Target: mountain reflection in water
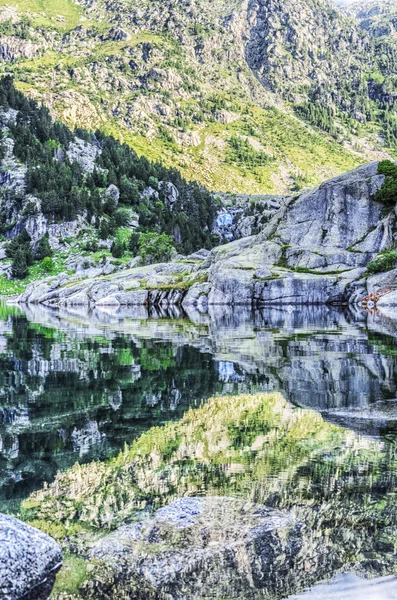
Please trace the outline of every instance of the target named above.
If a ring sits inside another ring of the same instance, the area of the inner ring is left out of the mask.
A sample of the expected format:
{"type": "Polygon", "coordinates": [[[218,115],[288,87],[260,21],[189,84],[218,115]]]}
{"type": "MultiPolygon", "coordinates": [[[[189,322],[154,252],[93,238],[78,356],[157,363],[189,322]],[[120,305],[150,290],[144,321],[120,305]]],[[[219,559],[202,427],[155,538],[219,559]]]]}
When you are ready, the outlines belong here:
{"type": "Polygon", "coordinates": [[[61,312],[39,307],[16,308],[0,306],[0,508],[7,508],[77,461],[83,462],[112,456],[150,427],[180,418],[186,410],[213,395],[257,391],[279,391],[292,403],[321,411],[325,419],[370,435],[393,437],[397,420],[397,368],[397,326],[393,320],[345,310],[311,306],[294,309],[269,309],[253,313],[244,309],[222,310],[211,315],[193,314],[190,319],[177,313],[173,318],[156,313],[148,315],[145,310],[112,313],[96,310],[89,313],[74,311],[61,312]]]}

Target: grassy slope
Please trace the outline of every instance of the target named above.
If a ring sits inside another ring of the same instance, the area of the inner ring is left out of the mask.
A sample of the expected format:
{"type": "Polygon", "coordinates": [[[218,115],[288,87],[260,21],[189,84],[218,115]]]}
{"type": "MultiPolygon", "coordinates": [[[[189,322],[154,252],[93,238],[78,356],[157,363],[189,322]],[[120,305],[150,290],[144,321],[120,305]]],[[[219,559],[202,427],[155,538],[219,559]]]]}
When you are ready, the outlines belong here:
{"type": "Polygon", "coordinates": [[[68,30],[78,25],[83,17],[83,10],[72,0],[0,0],[0,10],[11,6],[16,8],[18,12],[29,14],[36,26],[56,26],[62,30],[68,30]]]}

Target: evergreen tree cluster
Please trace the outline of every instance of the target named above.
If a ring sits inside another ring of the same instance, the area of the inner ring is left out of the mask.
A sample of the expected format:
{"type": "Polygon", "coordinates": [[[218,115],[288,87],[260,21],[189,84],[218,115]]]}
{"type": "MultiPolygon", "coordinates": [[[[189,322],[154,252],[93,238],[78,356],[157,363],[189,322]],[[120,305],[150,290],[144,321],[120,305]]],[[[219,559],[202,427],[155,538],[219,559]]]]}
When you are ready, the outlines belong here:
{"type": "Polygon", "coordinates": [[[333,111],[328,106],[323,106],[317,102],[307,102],[296,106],[295,111],[297,115],[313,125],[318,127],[324,131],[328,132],[331,136],[336,136],[336,127],[335,127],[333,111]]]}
{"type": "Polygon", "coordinates": [[[259,150],[259,151],[254,148],[247,139],[235,135],[230,138],[229,143],[230,148],[228,154],[228,161],[252,168],[266,166],[274,160],[271,156],[264,151],[259,150]]]}
{"type": "MultiPolygon", "coordinates": [[[[337,138],[338,132],[335,122],[336,118],[350,133],[359,134],[361,127],[367,123],[376,123],[383,132],[386,148],[397,149],[397,107],[394,92],[397,81],[396,76],[384,76],[380,70],[369,75],[361,77],[353,88],[344,86],[337,90],[333,90],[325,83],[311,90],[309,101],[295,106],[294,109],[297,116],[337,138]]],[[[384,73],[393,73],[394,63],[397,69],[397,63],[392,61],[383,67],[384,73]]]]}
{"type": "Polygon", "coordinates": [[[52,261],[51,257],[53,253],[49,241],[48,235],[44,236],[37,244],[34,250],[32,244],[31,239],[25,229],[22,233],[16,236],[7,244],[6,249],[7,257],[12,259],[12,263],[11,267],[12,277],[16,279],[24,279],[28,274],[29,267],[38,261],[44,261],[48,259],[52,261]]]}
{"type": "Polygon", "coordinates": [[[0,80],[0,107],[16,109],[18,113],[15,124],[10,124],[10,135],[14,140],[14,152],[17,158],[27,165],[26,193],[41,198],[43,212],[51,222],[71,220],[84,213],[91,222],[93,216],[101,238],[113,235],[116,229],[124,224],[126,208],[132,208],[139,216],[140,229],[142,233],[154,232],[158,234],[164,233],[172,237],[178,250],[187,253],[203,247],[212,248],[211,227],[216,214],[216,206],[212,195],[194,182],[186,182],[177,170],[165,168],[161,163],[152,163],[144,157],[139,157],[129,146],[99,132],[92,133],[79,129],[73,132],[59,122],[54,121],[46,108],[27,98],[15,88],[11,77],[7,76],[0,80]],[[66,152],[76,136],[99,146],[102,154],[97,158],[93,173],[86,173],[77,162],[70,162],[66,152]],[[178,198],[170,205],[167,196],[167,186],[158,185],[162,181],[171,182],[178,189],[178,198]],[[120,192],[119,203],[105,193],[110,184],[117,186],[120,192]],[[155,192],[150,194],[141,194],[148,186],[155,192]]]}

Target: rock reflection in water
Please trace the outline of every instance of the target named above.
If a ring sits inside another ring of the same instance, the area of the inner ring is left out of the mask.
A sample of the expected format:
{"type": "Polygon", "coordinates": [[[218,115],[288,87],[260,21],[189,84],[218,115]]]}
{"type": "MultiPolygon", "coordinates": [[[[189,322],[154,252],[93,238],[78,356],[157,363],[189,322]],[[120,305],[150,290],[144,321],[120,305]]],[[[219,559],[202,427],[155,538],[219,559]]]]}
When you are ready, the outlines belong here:
{"type": "Polygon", "coordinates": [[[32,306],[23,310],[2,307],[0,327],[0,505],[23,496],[78,460],[84,462],[113,455],[148,428],[172,419],[179,419],[187,409],[212,395],[262,390],[278,391],[295,404],[320,410],[327,419],[375,435],[394,430],[396,421],[393,399],[397,397],[397,328],[393,319],[325,307],[273,308],[253,313],[242,308],[213,310],[211,314],[192,313],[187,317],[176,310],[171,316],[155,311],[149,314],[141,306],[135,311],[97,310],[87,313],[80,309],[61,311],[32,306]]]}

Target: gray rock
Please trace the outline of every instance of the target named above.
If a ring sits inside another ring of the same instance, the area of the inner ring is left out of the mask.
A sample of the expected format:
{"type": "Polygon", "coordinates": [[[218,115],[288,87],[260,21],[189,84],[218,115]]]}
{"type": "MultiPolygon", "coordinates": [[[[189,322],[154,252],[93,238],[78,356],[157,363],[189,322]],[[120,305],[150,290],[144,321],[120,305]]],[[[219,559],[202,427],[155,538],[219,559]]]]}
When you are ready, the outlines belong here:
{"type": "Polygon", "coordinates": [[[31,216],[28,217],[25,223],[25,228],[31,239],[33,243],[35,243],[45,236],[48,230],[48,220],[40,211],[37,215],[31,216]]]}
{"type": "Polygon", "coordinates": [[[192,307],[197,308],[201,311],[205,311],[208,306],[208,295],[210,291],[211,287],[209,283],[205,283],[201,284],[194,284],[188,291],[183,300],[182,305],[184,309],[188,309],[192,307]]]}
{"type": "Polygon", "coordinates": [[[1,243],[0,244],[0,260],[4,260],[6,257],[6,253],[5,244],[1,243]]]}
{"type": "Polygon", "coordinates": [[[96,144],[89,143],[77,137],[76,137],[73,143],[70,144],[67,153],[68,157],[71,162],[76,162],[87,172],[93,173],[95,166],[95,162],[97,158],[101,153],[100,147],[96,144]]]}
{"type": "Polygon", "coordinates": [[[9,516],[0,514],[0,597],[4,600],[45,600],[51,592],[56,574],[62,563],[62,555],[61,550],[54,540],[45,534],[9,516]]]}
{"type": "Polygon", "coordinates": [[[81,230],[87,226],[84,220],[80,218],[72,221],[67,221],[60,223],[56,223],[48,225],[48,230],[49,240],[50,244],[53,249],[58,249],[61,245],[60,240],[64,238],[75,238],[81,230]]]}
{"type": "Polygon", "coordinates": [[[105,305],[116,304],[123,306],[146,306],[148,303],[148,291],[144,290],[135,290],[137,291],[132,291],[117,293],[112,296],[104,298],[95,304],[100,305],[98,306],[105,305]]]}
{"type": "Polygon", "coordinates": [[[95,304],[104,298],[118,293],[123,290],[123,286],[120,284],[101,280],[96,282],[90,286],[88,293],[90,300],[95,304]]]}
{"type": "Polygon", "coordinates": [[[387,306],[391,306],[396,307],[397,305],[397,290],[395,290],[391,292],[386,294],[380,298],[377,302],[377,307],[380,308],[387,306]]]}
{"type": "Polygon", "coordinates": [[[382,288],[397,288],[397,269],[392,269],[391,271],[379,273],[368,278],[367,282],[367,286],[368,292],[374,292],[382,288]]]}
{"type": "Polygon", "coordinates": [[[241,499],[222,497],[192,498],[179,499],[157,511],[152,519],[136,524],[123,526],[96,544],[91,551],[91,556],[106,565],[106,569],[114,572],[110,598],[116,598],[120,586],[134,597],[131,591],[139,585],[140,589],[151,590],[152,598],[211,598],[216,590],[216,597],[238,599],[253,598],[260,590],[270,593],[277,589],[278,581],[292,570],[294,558],[301,552],[301,557],[308,558],[309,551],[302,552],[302,527],[290,514],[254,504],[241,499]]]}
{"type": "Polygon", "coordinates": [[[115,201],[118,202],[120,197],[120,192],[118,188],[118,187],[113,184],[109,185],[106,191],[106,195],[111,198],[115,201]]]}
{"type": "Polygon", "coordinates": [[[145,198],[149,200],[154,200],[154,201],[158,200],[159,196],[158,192],[153,188],[152,187],[148,187],[143,190],[142,195],[145,198]]]}
{"type": "Polygon", "coordinates": [[[90,300],[86,292],[82,291],[81,291],[64,298],[64,299],[60,301],[59,305],[72,306],[89,306],[90,302],[90,300]]]}
{"type": "Polygon", "coordinates": [[[171,182],[165,181],[160,181],[158,187],[163,192],[165,200],[168,205],[171,209],[175,203],[179,198],[179,192],[175,185],[171,182]]]}
{"type": "Polygon", "coordinates": [[[204,260],[208,258],[210,256],[211,252],[205,249],[201,249],[191,254],[186,258],[189,260],[204,260]]]}
{"type": "Polygon", "coordinates": [[[225,268],[214,273],[210,278],[211,288],[208,298],[209,305],[218,304],[228,304],[235,305],[237,304],[248,305],[252,303],[253,282],[253,272],[236,268],[230,269],[225,268]]]}

